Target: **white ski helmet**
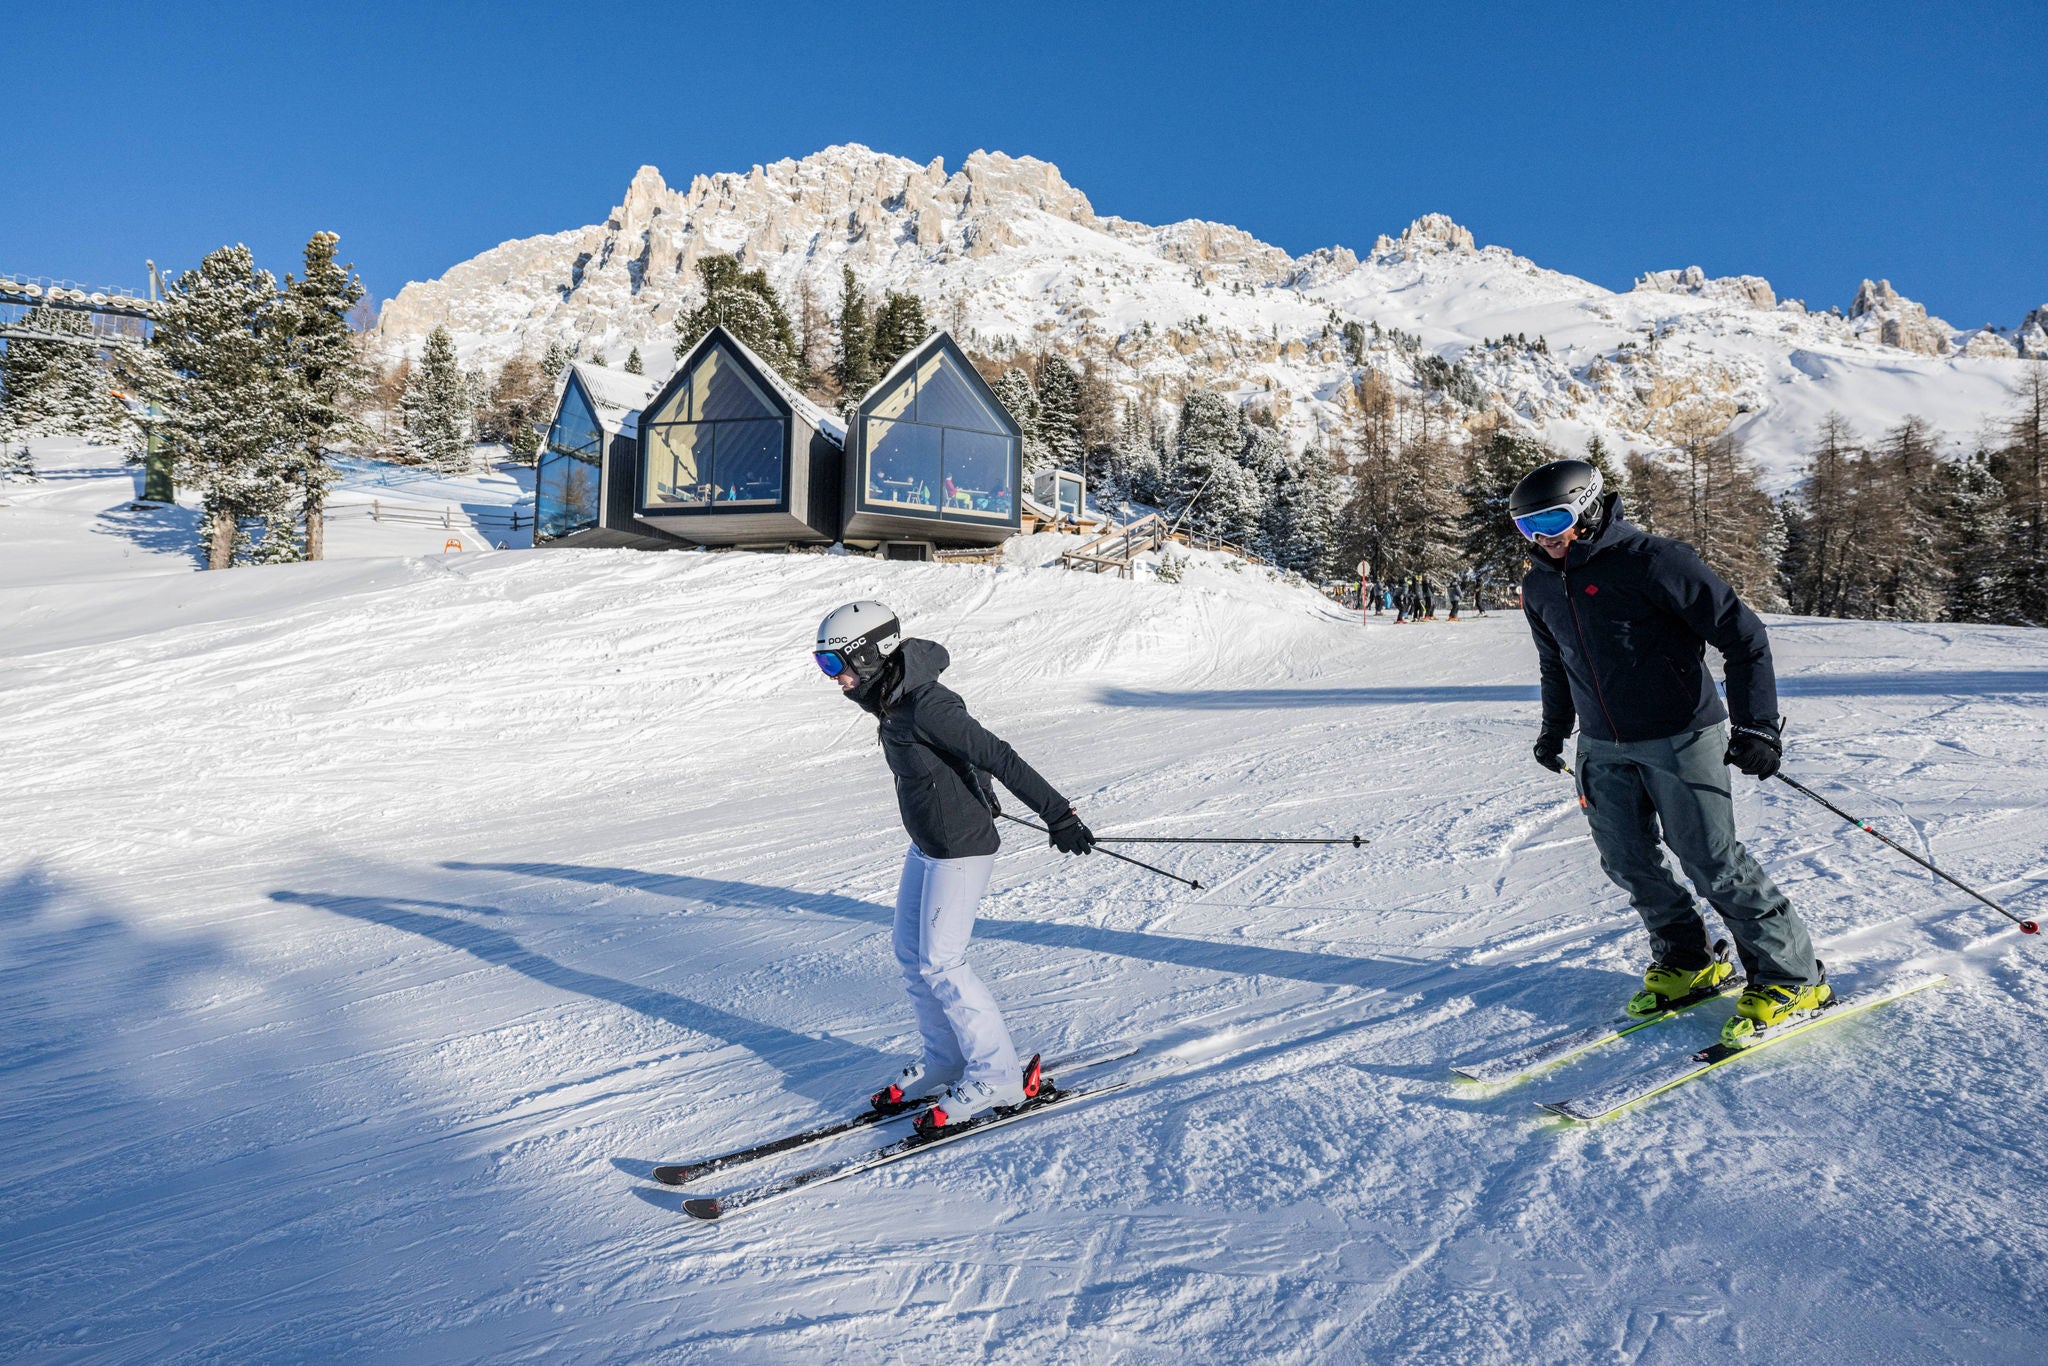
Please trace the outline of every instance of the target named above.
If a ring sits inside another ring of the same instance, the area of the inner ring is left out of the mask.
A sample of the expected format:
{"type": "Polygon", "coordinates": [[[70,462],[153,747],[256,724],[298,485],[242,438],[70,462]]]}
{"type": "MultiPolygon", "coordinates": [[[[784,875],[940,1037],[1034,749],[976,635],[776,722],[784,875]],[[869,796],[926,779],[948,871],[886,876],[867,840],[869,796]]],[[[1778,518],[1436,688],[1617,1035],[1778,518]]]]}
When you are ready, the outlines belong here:
{"type": "Polygon", "coordinates": [[[818,627],[814,658],[825,675],[835,678],[850,669],[858,678],[871,677],[901,644],[901,630],[895,614],[883,604],[869,599],[846,604],[827,614],[818,627]]]}

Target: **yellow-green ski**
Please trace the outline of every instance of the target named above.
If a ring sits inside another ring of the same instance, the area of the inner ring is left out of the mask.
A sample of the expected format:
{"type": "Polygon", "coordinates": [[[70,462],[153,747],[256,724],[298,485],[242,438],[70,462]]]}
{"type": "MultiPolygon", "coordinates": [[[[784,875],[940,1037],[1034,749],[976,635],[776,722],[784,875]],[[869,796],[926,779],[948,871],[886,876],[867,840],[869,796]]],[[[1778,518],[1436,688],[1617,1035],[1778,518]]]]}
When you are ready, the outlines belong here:
{"type": "Polygon", "coordinates": [[[1626,1075],[1587,1095],[1571,1099],[1538,1103],[1540,1108],[1573,1121],[1588,1122],[1604,1118],[1783,1040],[1935,986],[1947,980],[1946,973],[1901,980],[1885,988],[1836,997],[1831,1005],[1790,1022],[1755,1034],[1751,1043],[1739,1048],[1720,1042],[1680,1060],[1626,1075]]]}

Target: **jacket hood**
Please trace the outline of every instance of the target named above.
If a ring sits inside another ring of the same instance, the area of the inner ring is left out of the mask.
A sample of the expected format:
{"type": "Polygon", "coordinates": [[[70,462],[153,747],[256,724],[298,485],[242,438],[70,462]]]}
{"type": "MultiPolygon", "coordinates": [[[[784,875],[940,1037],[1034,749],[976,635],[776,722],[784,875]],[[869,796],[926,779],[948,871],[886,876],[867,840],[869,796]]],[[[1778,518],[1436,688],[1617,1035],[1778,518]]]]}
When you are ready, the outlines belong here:
{"type": "Polygon", "coordinates": [[[946,648],[935,642],[918,638],[906,638],[893,655],[899,671],[895,686],[889,691],[888,700],[892,705],[905,696],[935,681],[950,664],[950,657],[946,648]]]}

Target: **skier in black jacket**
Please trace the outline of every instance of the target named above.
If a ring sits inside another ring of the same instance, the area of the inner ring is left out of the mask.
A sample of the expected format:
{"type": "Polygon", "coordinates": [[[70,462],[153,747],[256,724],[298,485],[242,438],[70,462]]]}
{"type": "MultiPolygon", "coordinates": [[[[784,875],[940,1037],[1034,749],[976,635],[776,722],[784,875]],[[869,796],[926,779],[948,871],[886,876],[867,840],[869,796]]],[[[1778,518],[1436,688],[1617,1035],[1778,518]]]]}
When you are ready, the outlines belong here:
{"type": "Polygon", "coordinates": [[[1764,779],[1779,769],[1782,733],[1769,640],[1762,622],[1686,543],[1648,534],[1624,520],[1617,495],[1603,493],[1599,470],[1584,461],[1564,460],[1542,466],[1519,482],[1509,502],[1516,525],[1534,545],[1522,597],[1539,656],[1543,724],[1533,754],[1544,767],[1564,772],[1563,745],[1577,724],[1576,774],[1580,795],[1605,872],[1628,893],[1649,931],[1654,959],[1629,1011],[1647,1015],[1721,985],[1733,969],[1715,954],[1695,898],[1672,875],[1658,844],[1669,844],[1691,882],[1728,925],[1749,980],[1727,1034],[1732,1043],[1832,999],[1805,927],[1787,900],[1736,838],[1727,766],[1764,779]],[[1703,660],[1707,643],[1723,656],[1729,702],[1725,708],[1703,660]]]}
{"type": "Polygon", "coordinates": [[[895,614],[878,602],[860,601],[837,608],[819,626],[815,659],[850,699],[880,718],[879,736],[910,842],[895,903],[894,944],[920,1031],[923,1053],[871,1097],[877,1108],[894,1111],[930,1097],[933,1105],[915,1121],[920,1131],[935,1132],[993,1108],[1021,1105],[1036,1088],[1036,1076],[1024,1078],[1015,1047],[990,992],[964,959],[977,903],[987,887],[1000,841],[993,818],[1001,810],[988,777],[997,778],[1047,823],[1051,844],[1067,854],[1091,853],[1095,839],[1067,801],[1001,739],[977,723],[956,693],[936,681],[951,660],[943,646],[921,639],[903,639],[895,614]]]}

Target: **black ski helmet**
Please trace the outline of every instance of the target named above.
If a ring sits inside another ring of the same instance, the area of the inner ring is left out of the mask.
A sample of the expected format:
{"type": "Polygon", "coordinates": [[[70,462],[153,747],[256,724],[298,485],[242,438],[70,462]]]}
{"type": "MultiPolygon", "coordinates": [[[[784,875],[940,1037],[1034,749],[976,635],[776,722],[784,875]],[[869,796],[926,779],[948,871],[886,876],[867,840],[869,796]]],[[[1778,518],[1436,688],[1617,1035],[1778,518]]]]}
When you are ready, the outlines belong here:
{"type": "Polygon", "coordinates": [[[1600,511],[1604,489],[1602,476],[1595,466],[1583,460],[1567,459],[1548,462],[1525,475],[1514,488],[1509,499],[1509,513],[1524,536],[1531,539],[1538,535],[1559,535],[1571,527],[1587,525],[1600,511]]]}

